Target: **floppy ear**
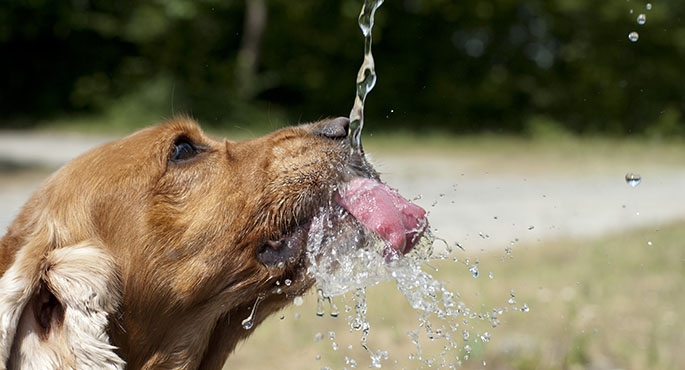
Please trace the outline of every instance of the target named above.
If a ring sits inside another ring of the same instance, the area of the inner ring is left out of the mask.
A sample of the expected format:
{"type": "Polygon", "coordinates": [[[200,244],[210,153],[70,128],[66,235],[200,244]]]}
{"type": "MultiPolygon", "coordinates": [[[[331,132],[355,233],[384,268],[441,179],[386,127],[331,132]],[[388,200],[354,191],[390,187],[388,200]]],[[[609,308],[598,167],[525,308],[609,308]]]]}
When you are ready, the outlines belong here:
{"type": "Polygon", "coordinates": [[[125,365],[115,352],[107,333],[110,315],[116,311],[120,302],[121,284],[113,258],[96,242],[88,241],[74,245],[52,250],[42,255],[37,255],[42,248],[31,248],[28,244],[17,252],[13,263],[0,279],[0,369],[123,369],[125,365]]]}

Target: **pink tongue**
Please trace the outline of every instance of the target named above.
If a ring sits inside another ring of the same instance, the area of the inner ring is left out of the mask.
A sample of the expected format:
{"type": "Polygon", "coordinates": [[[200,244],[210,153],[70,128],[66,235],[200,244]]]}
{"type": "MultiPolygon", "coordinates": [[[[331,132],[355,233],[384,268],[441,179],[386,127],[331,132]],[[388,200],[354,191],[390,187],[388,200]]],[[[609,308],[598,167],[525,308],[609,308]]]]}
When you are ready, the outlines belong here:
{"type": "Polygon", "coordinates": [[[365,178],[356,178],[345,185],[335,200],[367,228],[381,237],[393,250],[403,254],[408,253],[420,239],[428,224],[425,215],[425,210],[405,199],[394,190],[381,182],[365,178]]]}

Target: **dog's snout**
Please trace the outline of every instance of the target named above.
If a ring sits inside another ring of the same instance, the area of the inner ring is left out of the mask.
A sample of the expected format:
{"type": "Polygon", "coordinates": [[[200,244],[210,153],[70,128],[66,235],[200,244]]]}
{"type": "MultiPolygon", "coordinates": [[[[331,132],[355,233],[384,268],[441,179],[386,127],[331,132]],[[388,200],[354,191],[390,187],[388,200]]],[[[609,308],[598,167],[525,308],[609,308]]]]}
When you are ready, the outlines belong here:
{"type": "Polygon", "coordinates": [[[314,130],[315,134],[328,138],[332,139],[339,140],[345,139],[348,135],[349,126],[350,122],[348,118],[344,117],[339,117],[323,123],[314,130]]]}

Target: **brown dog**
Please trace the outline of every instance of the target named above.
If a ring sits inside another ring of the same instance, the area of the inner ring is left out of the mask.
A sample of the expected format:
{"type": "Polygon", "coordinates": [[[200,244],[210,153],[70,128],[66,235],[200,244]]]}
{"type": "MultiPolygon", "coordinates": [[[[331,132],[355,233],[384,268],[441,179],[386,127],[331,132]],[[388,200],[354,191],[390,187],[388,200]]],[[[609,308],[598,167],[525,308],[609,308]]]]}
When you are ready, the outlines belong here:
{"type": "Polygon", "coordinates": [[[406,201],[381,183],[362,155],[351,152],[347,141],[348,119],[342,118],[280,130],[272,134],[244,142],[219,141],[208,138],[192,120],[182,118],[137,133],[87,152],[52,175],[28,202],[0,242],[0,369],[87,369],[220,369],[239,341],[247,337],[257,325],[314,283],[305,270],[308,235],[313,232],[312,219],[324,212],[341,215],[322,231],[338,243],[362,243],[366,233],[374,232],[387,242],[388,255],[399,255],[410,250],[427,225],[422,210],[406,201]],[[247,330],[241,324],[258,302],[254,324],[247,330]],[[358,230],[356,237],[344,237],[343,228],[358,230]]]}

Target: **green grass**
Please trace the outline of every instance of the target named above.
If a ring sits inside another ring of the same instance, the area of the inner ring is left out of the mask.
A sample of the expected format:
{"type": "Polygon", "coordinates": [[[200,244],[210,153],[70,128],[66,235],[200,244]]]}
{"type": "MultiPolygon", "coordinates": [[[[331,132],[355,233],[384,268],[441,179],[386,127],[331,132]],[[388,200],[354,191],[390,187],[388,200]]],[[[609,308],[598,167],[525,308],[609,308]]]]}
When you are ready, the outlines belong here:
{"type": "MultiPolygon", "coordinates": [[[[456,320],[429,319],[436,328],[450,321],[460,325],[454,335],[460,348],[447,351],[446,359],[464,358],[467,343],[471,348],[469,359],[461,362],[464,369],[674,369],[685,368],[685,352],[680,349],[685,342],[685,320],[682,316],[685,298],[685,222],[661,228],[638,230],[588,241],[562,240],[540,246],[516,246],[509,255],[503,251],[469,253],[461,251],[453,252],[458,261],[446,260],[425,268],[460,295],[460,300],[475,313],[484,314],[500,309],[506,311],[499,316],[500,324],[493,328],[488,320],[476,317],[460,317],[456,320]],[[474,279],[463,262],[467,257],[472,264],[477,257],[481,275],[474,279]],[[477,338],[487,330],[492,339],[486,344],[477,338]],[[470,330],[469,342],[461,339],[463,328],[470,330]],[[520,311],[524,304],[530,308],[528,312],[520,311]],[[515,302],[508,302],[513,291],[515,302]]],[[[316,317],[314,296],[310,293],[302,306],[289,308],[269,320],[230,358],[226,368],[278,369],[318,369],[327,366],[333,369],[352,368],[346,361],[346,356],[357,361],[359,369],[370,365],[369,357],[360,346],[359,333],[348,328],[344,306],[353,304],[351,299],[334,299],[341,310],[340,318],[316,317]],[[315,341],[316,333],[322,333],[324,339],[315,341]],[[329,332],[335,332],[335,339],[329,339],[329,332]],[[333,350],[333,342],[337,343],[339,349],[333,350]]],[[[368,343],[371,349],[389,350],[389,359],[383,362],[383,368],[428,368],[425,364],[408,356],[417,351],[406,332],[418,329],[417,314],[390,282],[368,289],[368,315],[372,328],[368,343]]],[[[423,336],[421,342],[425,352],[424,358],[438,357],[446,341],[438,339],[432,341],[423,336]]]]}

